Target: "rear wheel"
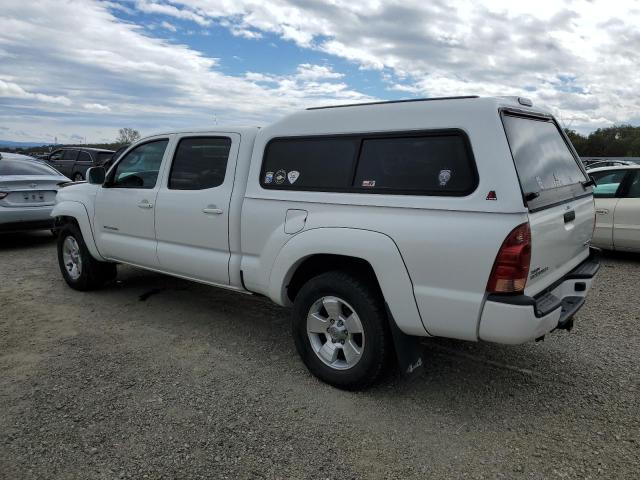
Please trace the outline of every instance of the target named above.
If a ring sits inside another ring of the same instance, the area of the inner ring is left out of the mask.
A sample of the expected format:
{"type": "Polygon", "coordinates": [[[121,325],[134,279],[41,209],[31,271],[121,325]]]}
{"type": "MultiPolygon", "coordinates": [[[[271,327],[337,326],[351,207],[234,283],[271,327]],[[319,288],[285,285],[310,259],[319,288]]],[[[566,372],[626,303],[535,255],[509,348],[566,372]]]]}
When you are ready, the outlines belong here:
{"type": "Polygon", "coordinates": [[[308,370],[322,380],[339,388],[354,390],[365,388],[379,377],[388,361],[391,353],[390,334],[383,301],[376,287],[365,280],[346,272],[335,271],[326,273],[313,278],[302,287],[295,300],[293,314],[293,333],[297,349],[308,370]]]}
{"type": "Polygon", "coordinates": [[[73,175],[73,181],[83,181],[84,179],[83,175],[79,172],[78,172],[73,175]]]}
{"type": "Polygon", "coordinates": [[[115,278],[117,274],[117,268],[115,263],[103,262],[97,260],[92,257],[88,250],[78,227],[72,224],[68,224],[62,228],[58,236],[58,259],[61,272],[67,284],[72,288],[82,291],[94,289],[115,278]]]}

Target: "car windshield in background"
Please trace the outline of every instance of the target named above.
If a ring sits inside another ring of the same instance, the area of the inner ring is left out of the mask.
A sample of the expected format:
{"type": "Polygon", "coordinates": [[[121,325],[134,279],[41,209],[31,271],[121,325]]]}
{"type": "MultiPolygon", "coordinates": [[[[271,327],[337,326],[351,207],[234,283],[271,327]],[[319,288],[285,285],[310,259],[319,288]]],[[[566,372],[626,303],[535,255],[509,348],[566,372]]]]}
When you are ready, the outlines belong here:
{"type": "Polygon", "coordinates": [[[535,117],[525,117],[506,113],[502,117],[509,144],[511,149],[522,190],[528,200],[529,209],[537,209],[566,201],[585,193],[581,183],[587,180],[576,159],[565,142],[556,124],[550,119],[543,119],[535,117]]]}
{"type": "Polygon", "coordinates": [[[0,160],[0,176],[21,175],[33,176],[46,175],[60,175],[56,170],[44,164],[37,163],[33,161],[7,160],[0,160]]]}

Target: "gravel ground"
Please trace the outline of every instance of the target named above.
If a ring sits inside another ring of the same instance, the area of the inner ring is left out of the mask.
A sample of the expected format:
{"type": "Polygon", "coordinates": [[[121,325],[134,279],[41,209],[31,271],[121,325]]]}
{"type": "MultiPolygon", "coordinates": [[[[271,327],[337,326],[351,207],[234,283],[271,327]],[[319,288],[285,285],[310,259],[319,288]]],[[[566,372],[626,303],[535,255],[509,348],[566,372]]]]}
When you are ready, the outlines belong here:
{"type": "Polygon", "coordinates": [[[138,478],[479,478],[638,478],[640,467],[640,350],[639,321],[640,256],[606,255],[600,274],[573,331],[551,334],[544,342],[513,347],[432,339],[425,341],[426,369],[412,382],[392,377],[364,393],[348,393],[328,387],[309,375],[297,357],[289,331],[289,312],[266,301],[122,266],[117,283],[97,292],[81,293],[67,288],[58,271],[53,240],[46,233],[0,236],[0,478],[138,478]]]}

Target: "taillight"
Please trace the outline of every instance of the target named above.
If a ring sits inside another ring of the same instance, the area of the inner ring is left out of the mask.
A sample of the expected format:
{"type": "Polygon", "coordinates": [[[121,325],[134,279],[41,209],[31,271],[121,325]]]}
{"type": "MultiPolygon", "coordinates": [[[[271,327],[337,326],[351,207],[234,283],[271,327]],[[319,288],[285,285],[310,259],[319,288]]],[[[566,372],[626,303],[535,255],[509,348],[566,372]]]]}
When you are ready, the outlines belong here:
{"type": "Polygon", "coordinates": [[[531,254],[531,234],[528,222],[520,225],[510,232],[504,241],[497,255],[487,286],[488,293],[522,293],[525,287],[530,266],[531,254]]]}

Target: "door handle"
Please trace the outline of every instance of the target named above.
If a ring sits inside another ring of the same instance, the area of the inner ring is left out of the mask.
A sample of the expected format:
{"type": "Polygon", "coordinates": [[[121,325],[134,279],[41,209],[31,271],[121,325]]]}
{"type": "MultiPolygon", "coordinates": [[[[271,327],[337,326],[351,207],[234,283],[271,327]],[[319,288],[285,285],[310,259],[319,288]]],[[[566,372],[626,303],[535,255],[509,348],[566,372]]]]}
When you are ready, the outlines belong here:
{"type": "Polygon", "coordinates": [[[137,204],[137,206],[140,208],[147,209],[153,208],[153,204],[147,201],[148,200],[144,200],[137,204]]]}
{"type": "Polygon", "coordinates": [[[219,215],[223,213],[223,210],[215,207],[207,207],[202,210],[203,213],[211,215],[219,215]]]}
{"type": "Polygon", "coordinates": [[[573,210],[566,212],[563,217],[564,219],[564,223],[568,223],[574,221],[576,217],[575,211],[573,210]]]}
{"type": "Polygon", "coordinates": [[[596,209],[596,214],[603,215],[605,215],[609,213],[609,210],[607,209],[596,209]]]}

